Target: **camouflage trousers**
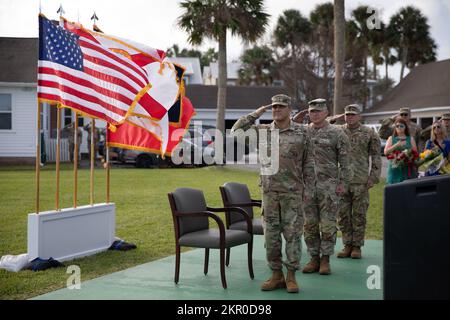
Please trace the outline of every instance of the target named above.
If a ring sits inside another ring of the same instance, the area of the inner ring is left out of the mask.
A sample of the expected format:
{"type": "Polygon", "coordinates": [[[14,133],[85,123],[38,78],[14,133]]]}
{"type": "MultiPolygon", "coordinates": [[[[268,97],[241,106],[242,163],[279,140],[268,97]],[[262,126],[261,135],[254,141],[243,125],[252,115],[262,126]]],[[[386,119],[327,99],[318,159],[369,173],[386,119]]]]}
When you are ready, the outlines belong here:
{"type": "Polygon", "coordinates": [[[339,198],[335,192],[335,184],[324,186],[316,186],[313,190],[309,190],[308,195],[305,199],[304,203],[305,223],[304,227],[305,239],[309,254],[312,256],[321,255],[333,255],[336,242],[337,226],[337,219],[339,198]]]}
{"type": "Polygon", "coordinates": [[[281,270],[283,264],[290,270],[297,270],[300,268],[301,246],[301,240],[303,221],[303,214],[301,206],[301,197],[299,193],[264,192],[263,195],[263,210],[265,230],[264,234],[265,238],[266,254],[269,267],[273,270],[281,270]],[[282,242],[281,233],[285,240],[285,251],[286,257],[284,262],[282,262],[282,242]]]}
{"type": "Polygon", "coordinates": [[[364,242],[366,223],[366,215],[369,204],[369,193],[366,184],[351,184],[348,190],[340,200],[340,205],[338,221],[339,227],[342,233],[344,245],[353,246],[363,246],[364,242]]]}

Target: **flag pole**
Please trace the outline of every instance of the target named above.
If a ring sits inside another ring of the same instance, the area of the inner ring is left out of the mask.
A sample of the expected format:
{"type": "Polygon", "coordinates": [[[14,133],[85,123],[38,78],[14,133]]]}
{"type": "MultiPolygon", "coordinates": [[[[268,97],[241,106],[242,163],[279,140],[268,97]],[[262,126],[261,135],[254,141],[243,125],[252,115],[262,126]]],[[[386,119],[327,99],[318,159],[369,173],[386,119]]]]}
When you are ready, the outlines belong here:
{"type": "Polygon", "coordinates": [[[109,203],[110,201],[110,170],[109,155],[108,136],[108,132],[106,132],[105,138],[106,156],[106,203],[109,203]]]}
{"type": "Polygon", "coordinates": [[[39,214],[40,194],[40,159],[41,155],[40,148],[40,132],[41,122],[40,118],[41,110],[41,105],[39,101],[37,103],[37,120],[36,141],[36,161],[35,168],[36,190],[36,200],[35,204],[36,210],[36,214],[39,214]]]}
{"type": "Polygon", "coordinates": [[[77,206],[77,192],[78,178],[77,174],[78,166],[78,115],[75,111],[74,135],[74,155],[73,153],[74,161],[74,184],[73,203],[73,207],[76,208],[77,206]]]}
{"type": "Polygon", "coordinates": [[[56,184],[55,209],[56,211],[60,211],[59,201],[60,185],[60,154],[61,132],[61,109],[59,105],[57,107],[57,135],[56,156],[56,184]]]}
{"type": "Polygon", "coordinates": [[[90,151],[91,157],[90,162],[91,160],[90,171],[90,205],[93,205],[94,201],[94,162],[95,154],[94,156],[95,148],[95,141],[94,137],[95,131],[95,120],[93,117],[91,120],[91,140],[90,151]]]}

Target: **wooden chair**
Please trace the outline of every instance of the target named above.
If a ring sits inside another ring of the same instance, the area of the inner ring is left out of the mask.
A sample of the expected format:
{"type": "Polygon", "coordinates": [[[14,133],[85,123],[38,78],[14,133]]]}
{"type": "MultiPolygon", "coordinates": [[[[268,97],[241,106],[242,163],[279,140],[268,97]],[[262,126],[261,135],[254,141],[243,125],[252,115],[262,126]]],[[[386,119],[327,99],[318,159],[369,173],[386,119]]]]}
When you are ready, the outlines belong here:
{"type": "MultiPolygon", "coordinates": [[[[231,209],[226,212],[226,228],[232,230],[246,230],[246,218],[241,215],[241,210],[244,210],[247,215],[250,219],[252,224],[252,230],[253,234],[262,235],[265,233],[264,232],[261,219],[254,219],[253,206],[260,207],[262,206],[261,200],[256,200],[252,199],[248,188],[245,184],[242,184],[233,182],[229,182],[219,187],[225,209],[226,208],[238,207],[242,209],[238,211],[231,209]]],[[[228,247],[226,255],[226,266],[229,266],[230,252],[231,251],[228,247]]]]}
{"type": "Polygon", "coordinates": [[[251,279],[254,278],[252,262],[253,238],[252,223],[246,212],[240,208],[215,208],[207,207],[203,192],[199,190],[187,188],[178,188],[173,192],[168,194],[174,224],[176,249],[175,278],[174,280],[177,284],[179,280],[180,264],[180,246],[201,248],[205,248],[204,274],[208,274],[209,254],[210,249],[220,249],[220,270],[222,285],[225,290],[227,287],[225,272],[225,249],[244,244],[248,244],[248,268],[251,279]],[[230,210],[241,214],[245,220],[248,227],[244,230],[226,230],[222,220],[213,212],[226,212],[230,210]],[[209,228],[209,219],[213,219],[218,224],[218,229],[213,229],[209,228]]]}

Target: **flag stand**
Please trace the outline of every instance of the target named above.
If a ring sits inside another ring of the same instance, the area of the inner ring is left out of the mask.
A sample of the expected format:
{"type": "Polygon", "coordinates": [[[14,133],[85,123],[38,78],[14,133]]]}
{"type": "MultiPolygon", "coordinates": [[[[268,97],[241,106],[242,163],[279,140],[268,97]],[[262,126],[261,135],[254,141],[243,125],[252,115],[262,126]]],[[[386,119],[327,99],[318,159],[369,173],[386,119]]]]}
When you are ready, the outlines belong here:
{"type": "Polygon", "coordinates": [[[60,105],[57,105],[57,135],[56,156],[56,186],[55,205],[55,209],[56,211],[60,211],[59,199],[60,187],[60,154],[61,132],[61,110],[60,105]]]}
{"type": "Polygon", "coordinates": [[[73,208],[77,208],[77,198],[78,172],[78,122],[78,115],[75,111],[74,133],[74,152],[73,156],[74,162],[74,182],[73,201],[73,208]]]}
{"type": "Polygon", "coordinates": [[[94,203],[94,172],[95,152],[95,140],[96,140],[94,136],[95,134],[95,120],[93,117],[91,120],[91,124],[90,155],[90,205],[92,206],[94,203]]]}
{"type": "Polygon", "coordinates": [[[37,115],[36,146],[36,158],[35,171],[36,189],[35,191],[36,195],[36,203],[35,201],[36,214],[39,214],[40,194],[40,162],[41,158],[40,143],[41,145],[40,137],[41,117],[40,119],[41,113],[41,105],[39,101],[37,103],[37,115]]]}

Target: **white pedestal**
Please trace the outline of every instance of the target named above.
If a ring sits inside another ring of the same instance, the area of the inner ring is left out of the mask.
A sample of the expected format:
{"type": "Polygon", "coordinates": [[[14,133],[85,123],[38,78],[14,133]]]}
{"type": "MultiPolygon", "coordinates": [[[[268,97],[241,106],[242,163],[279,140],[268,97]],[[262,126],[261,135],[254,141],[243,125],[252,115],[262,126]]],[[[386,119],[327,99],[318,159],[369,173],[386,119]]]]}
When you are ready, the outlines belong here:
{"type": "Polygon", "coordinates": [[[91,206],[91,205],[74,208],[66,208],[59,211],[52,211],[40,212],[39,214],[31,213],[28,216],[28,253],[30,260],[37,258],[47,259],[51,257],[59,261],[63,261],[94,254],[108,249],[115,240],[115,204],[111,203],[107,204],[101,203],[91,206]]]}

